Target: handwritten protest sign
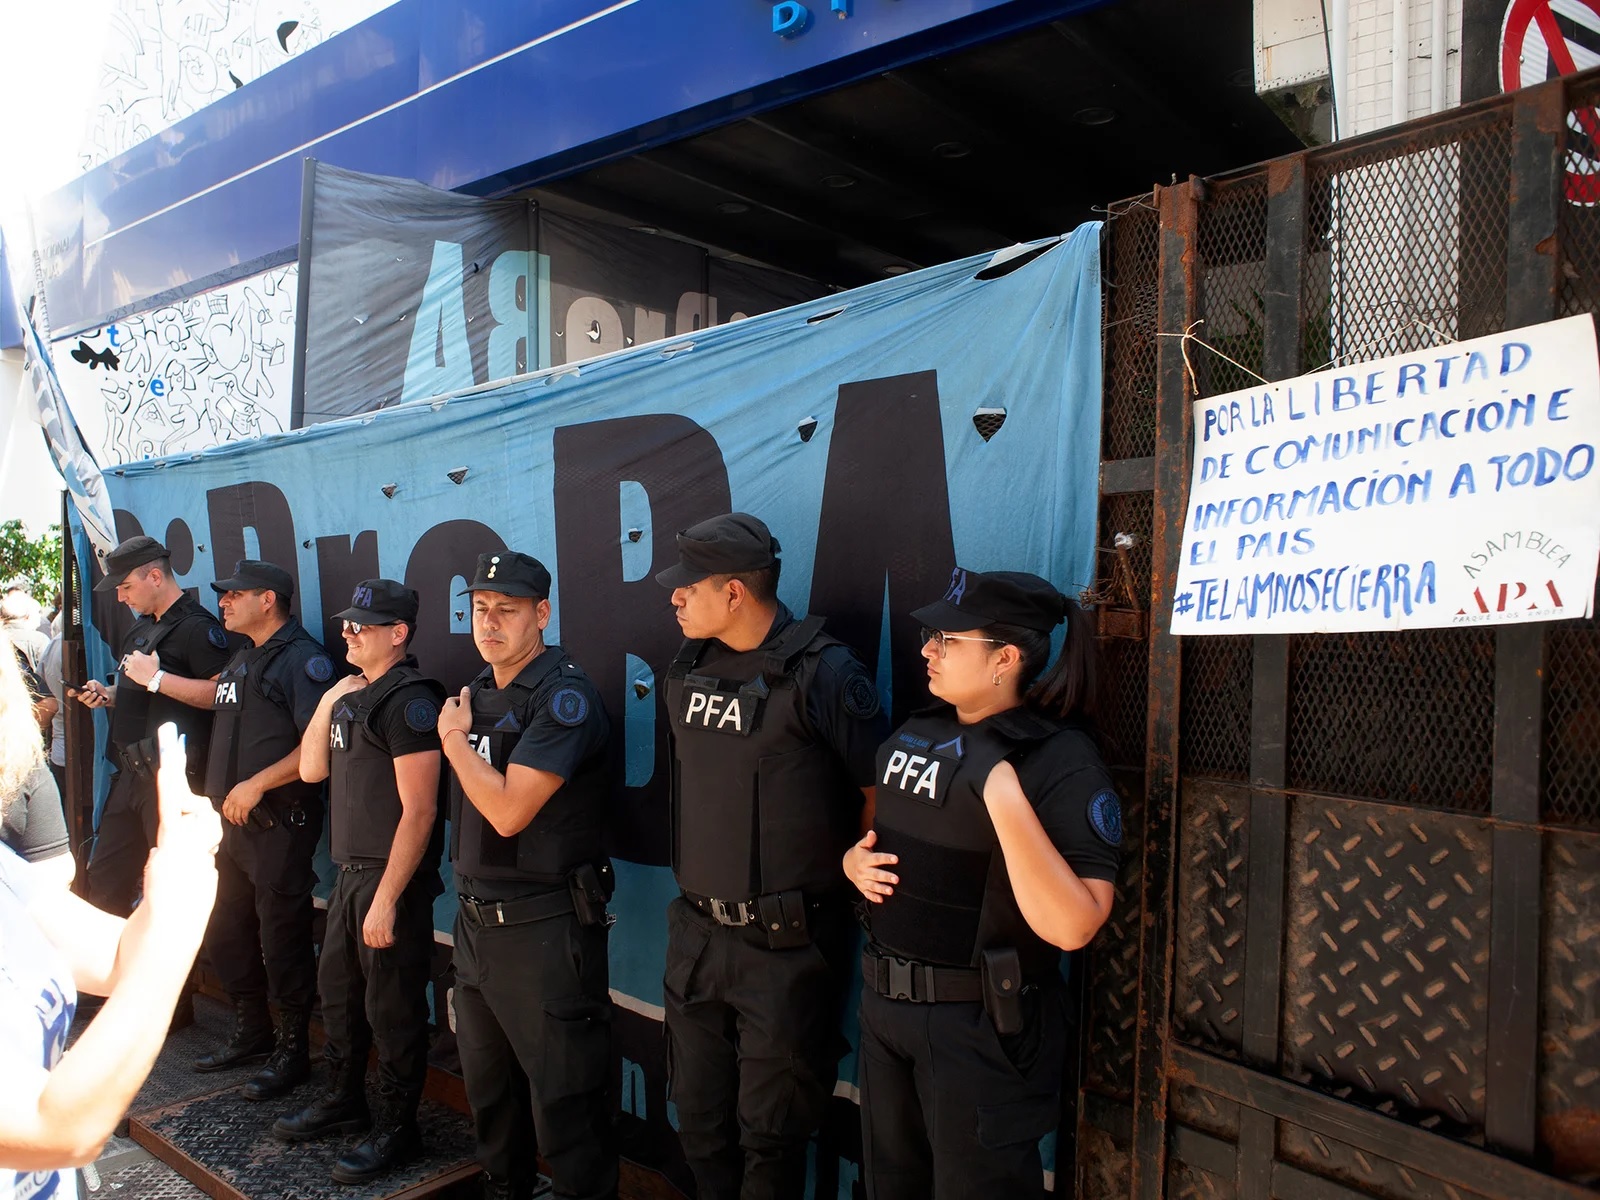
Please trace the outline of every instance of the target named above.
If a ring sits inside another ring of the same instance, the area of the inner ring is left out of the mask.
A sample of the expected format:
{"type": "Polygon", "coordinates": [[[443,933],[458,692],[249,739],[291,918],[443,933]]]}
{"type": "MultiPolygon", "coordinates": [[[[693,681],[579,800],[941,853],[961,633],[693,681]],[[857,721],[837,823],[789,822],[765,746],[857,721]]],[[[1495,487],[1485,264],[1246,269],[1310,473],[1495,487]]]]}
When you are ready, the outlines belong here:
{"type": "Polygon", "coordinates": [[[1574,618],[1591,615],[1600,539],[1600,371],[1593,320],[1585,315],[1200,400],[1194,404],[1195,460],[1170,631],[1177,635],[1362,631],[1574,618]]]}

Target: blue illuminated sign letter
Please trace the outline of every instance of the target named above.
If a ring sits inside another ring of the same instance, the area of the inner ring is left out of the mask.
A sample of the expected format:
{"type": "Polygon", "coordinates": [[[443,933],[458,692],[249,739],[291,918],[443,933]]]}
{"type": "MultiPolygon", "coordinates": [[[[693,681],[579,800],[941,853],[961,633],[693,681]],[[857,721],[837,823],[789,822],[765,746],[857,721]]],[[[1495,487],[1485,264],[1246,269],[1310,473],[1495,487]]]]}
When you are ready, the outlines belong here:
{"type": "Polygon", "coordinates": [[[806,5],[795,0],[781,0],[773,6],[773,32],[785,38],[793,38],[805,32],[811,24],[812,14],[806,5]]]}

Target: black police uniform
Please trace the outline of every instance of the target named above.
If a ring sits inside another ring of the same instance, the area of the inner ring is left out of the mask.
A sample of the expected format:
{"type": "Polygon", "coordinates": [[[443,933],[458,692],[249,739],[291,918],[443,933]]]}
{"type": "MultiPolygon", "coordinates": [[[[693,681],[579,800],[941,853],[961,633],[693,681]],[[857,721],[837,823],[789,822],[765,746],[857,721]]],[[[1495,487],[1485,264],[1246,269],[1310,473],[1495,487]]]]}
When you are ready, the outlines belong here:
{"type": "Polygon", "coordinates": [[[670,1097],[677,1106],[680,1142],[703,1199],[801,1196],[805,1188],[807,1141],[822,1119],[844,1046],[839,1030],[849,948],[854,942],[840,859],[859,834],[863,787],[871,786],[873,755],[886,727],[874,687],[850,648],[823,634],[819,617],[799,621],[781,604],[765,640],[755,651],[735,652],[718,640],[688,640],[669,669],[666,698],[673,739],[673,866],[683,896],[669,905],[665,1000],[670,1097]]]}
{"type": "Polygon", "coordinates": [[[471,747],[502,774],[515,764],[560,776],[565,782],[515,837],[501,837],[470,801],[453,771],[450,785],[451,855],[460,896],[454,952],[456,1036],[467,1096],[473,1110],[479,1161],[491,1179],[525,1195],[536,1177],[535,1152],[544,1156],[560,1198],[612,1198],[617,1188],[617,1157],[612,1141],[608,1079],[612,1063],[606,903],[613,889],[604,833],[609,804],[608,721],[597,689],[559,646],[550,645],[501,690],[488,667],[472,683],[471,747]]]}
{"type": "Polygon", "coordinates": [[[870,942],[863,958],[860,1071],[864,1171],[872,1200],[926,1200],[931,1196],[1043,1196],[1038,1140],[1059,1124],[1062,1065],[1070,1024],[1059,950],[1034,934],[1018,907],[982,791],[997,762],[1010,761],[1050,840],[1081,879],[1114,880],[1122,829],[1117,798],[1091,737],[1082,723],[1054,720],[1022,706],[964,726],[943,703],[913,715],[878,752],[874,851],[898,855],[898,885],[882,904],[867,905],[870,942]]]}
{"type": "MultiPolygon", "coordinates": [[[[123,678],[118,681],[106,755],[116,767],[97,829],[94,849],[87,870],[87,895],[91,903],[115,915],[128,916],[141,891],[144,867],[157,835],[158,814],[155,789],[156,729],[171,720],[186,739],[189,780],[198,791],[203,783],[212,714],[123,678]]],[[[215,616],[189,595],[183,593],[157,618],[141,616],[123,640],[118,661],[133,652],[159,653],[162,670],[187,678],[208,679],[222,670],[241,640],[227,634],[215,616]]],[[[115,576],[119,583],[132,567],[115,576]]]]}
{"type": "Polygon", "coordinates": [[[444,814],[440,810],[425,854],[397,902],[392,946],[379,950],[365,944],[363,926],[388,861],[403,811],[393,759],[440,749],[437,722],[444,686],[422,674],[410,655],[371,684],[337,699],[331,712],[328,811],[331,856],[339,871],[328,907],[318,973],[325,1035],[324,1056],[335,1079],[346,1079],[359,1095],[371,1044],[378,1045],[381,1102],[401,1120],[413,1120],[426,1078],[434,900],[443,890],[438,871],[443,848],[444,814]]]}
{"type": "MultiPolygon", "coordinates": [[[[251,819],[241,827],[225,821],[218,862],[218,893],[205,940],[206,952],[225,990],[242,1009],[260,1009],[268,997],[279,1007],[280,1022],[303,1023],[316,994],[316,968],[312,937],[314,873],[312,859],[323,828],[322,785],[295,781],[267,792],[251,819]]],[[[242,649],[226,666],[216,681],[213,730],[203,790],[219,807],[236,784],[278,761],[298,747],[302,733],[335,674],[328,652],[292,617],[261,646],[242,649]]]]}

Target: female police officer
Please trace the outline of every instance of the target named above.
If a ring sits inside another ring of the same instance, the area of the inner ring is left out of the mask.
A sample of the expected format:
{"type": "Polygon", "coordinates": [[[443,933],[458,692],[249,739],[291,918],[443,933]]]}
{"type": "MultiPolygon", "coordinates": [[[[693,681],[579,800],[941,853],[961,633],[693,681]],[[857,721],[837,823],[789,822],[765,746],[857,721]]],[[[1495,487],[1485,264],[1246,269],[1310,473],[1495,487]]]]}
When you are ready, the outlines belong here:
{"type": "Polygon", "coordinates": [[[878,752],[875,826],[845,855],[845,871],[868,901],[869,944],[863,957],[860,1074],[864,1167],[872,1200],[1043,1195],[1039,1139],[1056,1126],[1068,1021],[1059,953],[1087,945],[1109,913],[1121,835],[1119,803],[1083,718],[1091,680],[1092,633],[1080,608],[1038,576],[1008,572],[980,573],[957,569],[944,599],[912,614],[922,622],[930,692],[940,703],[915,713],[878,752]],[[1064,651],[1047,674],[1051,630],[1067,621],[1064,651]]]}

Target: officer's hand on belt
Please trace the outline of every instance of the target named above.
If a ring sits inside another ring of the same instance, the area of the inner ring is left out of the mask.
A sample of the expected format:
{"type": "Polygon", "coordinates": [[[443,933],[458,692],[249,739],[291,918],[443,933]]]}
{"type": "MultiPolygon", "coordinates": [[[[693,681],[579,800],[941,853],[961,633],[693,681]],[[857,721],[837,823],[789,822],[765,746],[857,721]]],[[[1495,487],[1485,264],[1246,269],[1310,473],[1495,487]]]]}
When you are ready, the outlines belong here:
{"type": "Polygon", "coordinates": [[[225,799],[221,816],[236,826],[244,826],[249,819],[251,811],[261,803],[264,793],[260,786],[252,778],[241,781],[232,788],[225,799]]]}
{"type": "Polygon", "coordinates": [[[95,680],[90,680],[80,689],[67,688],[67,696],[76,699],[87,707],[93,709],[105,707],[110,703],[110,691],[102,684],[95,680]]]}
{"type": "Polygon", "coordinates": [[[386,905],[381,905],[381,898],[375,896],[369,908],[363,923],[363,938],[366,945],[376,950],[394,946],[395,905],[391,902],[386,905]]]}
{"type": "Polygon", "coordinates": [[[437,721],[437,729],[442,742],[452,730],[466,735],[470,730],[472,723],[471,698],[470,688],[463,687],[459,695],[446,699],[441,707],[437,721]]]}
{"type": "Polygon", "coordinates": [[[899,883],[898,875],[878,868],[898,863],[897,855],[872,851],[877,839],[875,830],[870,830],[844,855],[843,866],[848,877],[869,902],[882,903],[884,898],[893,894],[894,886],[899,883]]]}
{"type": "Polygon", "coordinates": [[[145,653],[134,651],[125,656],[121,663],[121,675],[130,682],[142,687],[147,685],[161,667],[158,653],[145,653]]]}

